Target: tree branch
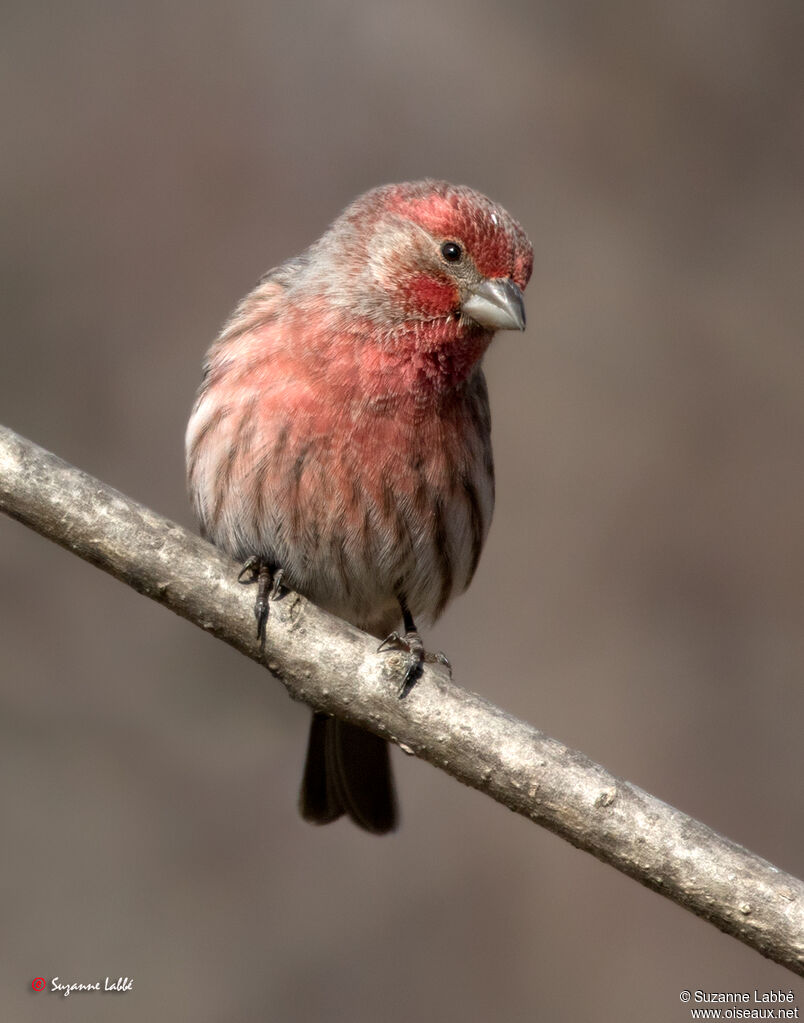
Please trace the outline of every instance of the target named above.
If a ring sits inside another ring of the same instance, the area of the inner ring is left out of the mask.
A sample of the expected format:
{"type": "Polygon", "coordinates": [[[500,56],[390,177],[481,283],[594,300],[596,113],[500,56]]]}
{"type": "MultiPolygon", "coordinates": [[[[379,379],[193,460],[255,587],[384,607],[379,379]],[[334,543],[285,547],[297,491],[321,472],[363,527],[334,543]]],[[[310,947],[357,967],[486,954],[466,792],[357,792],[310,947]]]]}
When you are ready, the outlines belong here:
{"type": "Polygon", "coordinates": [[[376,640],[320,610],[295,592],[272,604],[263,648],[255,636],[252,590],[236,583],[238,566],[211,545],[7,429],[0,426],[0,510],[221,639],[278,675],[292,697],[370,729],[587,851],[797,973],[804,975],[804,883],[610,772],[585,757],[451,682],[442,670],[428,667],[405,699],[396,696],[404,664],[401,653],[376,654],[376,640]]]}

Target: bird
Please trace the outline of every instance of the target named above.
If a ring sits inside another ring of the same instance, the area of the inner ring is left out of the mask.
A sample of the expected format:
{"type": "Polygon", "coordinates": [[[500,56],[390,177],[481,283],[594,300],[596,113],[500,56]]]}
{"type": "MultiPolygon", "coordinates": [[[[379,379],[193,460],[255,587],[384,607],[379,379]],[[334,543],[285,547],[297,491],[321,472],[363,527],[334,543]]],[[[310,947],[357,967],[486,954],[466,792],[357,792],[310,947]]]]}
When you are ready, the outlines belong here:
{"type": "MultiPolygon", "coordinates": [[[[410,652],[413,665],[427,658],[416,622],[432,624],[473,579],[495,505],[489,398],[481,363],[496,331],[525,329],[524,291],[532,273],[533,248],[521,225],[501,206],[467,186],[427,179],[376,187],[354,200],[307,250],[267,272],[235,308],[209,350],[185,437],[188,490],[203,536],[244,565],[244,573],[259,582],[255,611],[260,631],[271,603],[287,587],[381,640],[410,652]]],[[[327,824],[345,815],[366,832],[382,835],[397,828],[398,812],[387,741],[344,720],[314,710],[298,807],[304,820],[327,824]]]]}

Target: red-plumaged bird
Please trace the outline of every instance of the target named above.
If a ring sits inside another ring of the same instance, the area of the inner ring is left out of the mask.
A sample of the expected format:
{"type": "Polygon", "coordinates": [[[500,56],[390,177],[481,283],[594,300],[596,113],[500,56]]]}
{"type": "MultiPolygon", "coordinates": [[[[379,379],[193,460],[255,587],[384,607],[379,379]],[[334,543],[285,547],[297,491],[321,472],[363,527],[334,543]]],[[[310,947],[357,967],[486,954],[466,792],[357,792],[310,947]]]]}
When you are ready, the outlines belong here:
{"type": "MultiPolygon", "coordinates": [[[[495,496],[488,397],[481,362],[496,330],[525,328],[523,292],[532,271],[532,248],[520,225],[501,207],[470,188],[427,180],[376,188],[355,200],[303,254],[268,272],[238,306],[210,350],[186,437],[189,490],[204,535],[233,557],[253,565],[261,581],[257,617],[266,614],[266,583],[281,570],[281,581],[324,608],[381,639],[404,625],[403,646],[422,656],[415,620],[433,622],[472,579],[490,524],[495,496]]],[[[300,802],[303,817],[322,824],[346,814],[367,831],[382,834],[396,827],[397,811],[386,741],[340,719],[314,713],[300,802]]]]}

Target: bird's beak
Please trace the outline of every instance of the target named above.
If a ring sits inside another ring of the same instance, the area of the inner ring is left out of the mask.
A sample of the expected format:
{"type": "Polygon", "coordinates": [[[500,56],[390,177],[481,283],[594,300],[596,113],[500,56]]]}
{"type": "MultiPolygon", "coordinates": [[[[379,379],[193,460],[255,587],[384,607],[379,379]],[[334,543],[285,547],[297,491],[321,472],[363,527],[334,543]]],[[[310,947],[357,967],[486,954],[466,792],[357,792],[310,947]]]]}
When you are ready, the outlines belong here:
{"type": "Polygon", "coordinates": [[[495,330],[502,329],[513,329],[524,330],[526,321],[525,309],[522,291],[514,281],[508,278],[489,278],[471,289],[469,297],[462,304],[462,312],[482,326],[495,330]]]}

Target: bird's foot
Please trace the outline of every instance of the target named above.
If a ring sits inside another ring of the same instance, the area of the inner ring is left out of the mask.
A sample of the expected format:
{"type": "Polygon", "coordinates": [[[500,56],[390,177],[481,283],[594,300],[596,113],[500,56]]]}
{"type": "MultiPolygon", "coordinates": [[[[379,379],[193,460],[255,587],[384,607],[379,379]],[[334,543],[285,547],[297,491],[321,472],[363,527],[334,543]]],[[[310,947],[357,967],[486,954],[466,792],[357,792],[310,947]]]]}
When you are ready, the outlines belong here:
{"type": "Polygon", "coordinates": [[[273,566],[256,556],[251,556],[244,564],[238,576],[238,582],[245,584],[257,583],[257,593],[254,609],[254,613],[257,623],[257,638],[264,640],[269,610],[269,602],[280,598],[282,594],[282,586],[283,570],[273,566]]]}
{"type": "Polygon", "coordinates": [[[441,652],[433,653],[426,652],[419,634],[415,629],[401,634],[397,630],[393,632],[381,642],[377,649],[377,653],[389,650],[396,650],[408,653],[410,658],[397,695],[403,699],[421,675],[423,663],[436,663],[446,666],[451,678],[452,672],[451,665],[445,654],[441,652]]]}

